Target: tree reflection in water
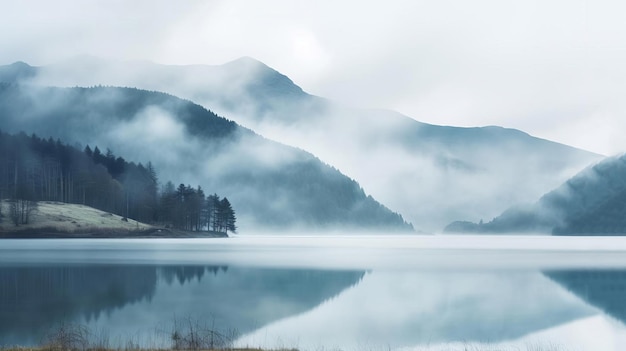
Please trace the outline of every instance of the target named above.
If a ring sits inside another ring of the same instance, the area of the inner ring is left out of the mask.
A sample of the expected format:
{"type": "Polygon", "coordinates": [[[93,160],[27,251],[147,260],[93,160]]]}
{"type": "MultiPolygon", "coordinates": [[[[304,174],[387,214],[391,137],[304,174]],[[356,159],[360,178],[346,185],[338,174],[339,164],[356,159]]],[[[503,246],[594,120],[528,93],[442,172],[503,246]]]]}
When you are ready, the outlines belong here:
{"type": "MultiPolygon", "coordinates": [[[[123,314],[133,305],[143,308],[154,325],[170,320],[188,308],[199,316],[210,316],[216,324],[225,329],[230,328],[246,332],[281,318],[309,310],[360,281],[365,272],[360,271],[333,271],[278,269],[230,268],[223,266],[181,266],[133,265],[118,264],[114,265],[0,266],[0,342],[5,345],[17,344],[24,345],[38,344],[50,329],[62,323],[86,323],[98,321],[106,323],[113,313],[123,314]],[[161,290],[166,295],[172,287],[176,287],[177,295],[155,298],[161,290]]],[[[141,325],[136,328],[151,326],[141,325]]]]}

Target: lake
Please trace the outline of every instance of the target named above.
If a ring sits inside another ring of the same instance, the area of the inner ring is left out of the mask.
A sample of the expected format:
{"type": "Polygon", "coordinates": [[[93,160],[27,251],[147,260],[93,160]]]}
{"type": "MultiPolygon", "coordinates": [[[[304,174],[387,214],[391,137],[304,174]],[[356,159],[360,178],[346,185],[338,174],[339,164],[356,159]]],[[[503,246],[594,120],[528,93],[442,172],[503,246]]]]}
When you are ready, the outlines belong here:
{"type": "Polygon", "coordinates": [[[462,350],[466,348],[481,350],[626,350],[626,237],[472,236],[317,236],[241,236],[223,239],[152,239],[0,240],[0,346],[42,344],[61,328],[78,325],[109,346],[170,347],[190,330],[215,332],[210,339],[232,345],[309,350],[462,350]]]}

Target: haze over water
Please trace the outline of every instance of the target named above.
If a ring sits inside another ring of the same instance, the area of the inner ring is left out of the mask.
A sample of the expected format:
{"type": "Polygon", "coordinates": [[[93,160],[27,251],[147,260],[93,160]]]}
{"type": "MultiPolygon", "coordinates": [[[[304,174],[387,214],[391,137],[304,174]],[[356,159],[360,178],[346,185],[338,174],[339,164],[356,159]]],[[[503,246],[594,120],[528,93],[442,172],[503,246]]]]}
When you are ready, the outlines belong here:
{"type": "Polygon", "coordinates": [[[621,350],[624,344],[626,305],[622,302],[626,286],[626,238],[593,237],[501,236],[310,236],[241,236],[228,239],[4,240],[0,249],[0,339],[4,345],[37,345],[52,328],[62,323],[79,323],[106,334],[114,343],[129,340],[147,346],[170,346],[173,320],[192,320],[204,322],[223,332],[237,330],[236,346],[293,347],[306,350],[323,348],[358,349],[429,349],[485,344],[492,346],[562,345],[564,350],[621,350]]]}

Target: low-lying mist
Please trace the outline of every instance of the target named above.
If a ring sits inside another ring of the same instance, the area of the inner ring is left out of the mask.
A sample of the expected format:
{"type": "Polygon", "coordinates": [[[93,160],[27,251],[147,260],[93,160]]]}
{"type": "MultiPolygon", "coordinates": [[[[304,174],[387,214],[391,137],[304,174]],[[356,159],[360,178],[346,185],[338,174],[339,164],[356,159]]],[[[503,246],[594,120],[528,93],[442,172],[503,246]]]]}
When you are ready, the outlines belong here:
{"type": "MultiPolygon", "coordinates": [[[[420,230],[437,232],[453,220],[488,221],[509,206],[533,200],[555,187],[592,162],[600,159],[598,155],[532,137],[522,132],[498,127],[474,128],[459,128],[428,125],[391,111],[356,109],[307,94],[287,77],[250,58],[244,58],[219,66],[168,66],[147,62],[115,62],[83,57],[54,65],[33,69],[27,81],[62,86],[106,84],[131,86],[167,92],[191,100],[226,116],[268,138],[308,151],[357,181],[378,200],[402,214],[420,230]]],[[[256,162],[258,157],[273,158],[268,152],[241,150],[256,162]]],[[[169,129],[175,134],[176,126],[163,127],[166,121],[162,120],[154,133],[159,135],[159,130],[169,129]]],[[[175,152],[170,149],[164,151],[167,156],[185,152],[184,148],[175,152]]]]}

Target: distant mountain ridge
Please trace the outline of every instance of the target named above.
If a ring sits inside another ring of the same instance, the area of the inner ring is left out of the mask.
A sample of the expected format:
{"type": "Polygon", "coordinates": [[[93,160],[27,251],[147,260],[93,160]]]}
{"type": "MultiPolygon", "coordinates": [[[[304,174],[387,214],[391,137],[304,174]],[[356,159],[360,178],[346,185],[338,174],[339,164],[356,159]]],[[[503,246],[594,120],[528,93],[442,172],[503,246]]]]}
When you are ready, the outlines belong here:
{"type": "Polygon", "coordinates": [[[0,82],[16,82],[30,78],[35,77],[38,71],[37,67],[33,67],[24,62],[19,61],[12,64],[4,66],[2,68],[0,71],[0,82]]]}
{"type": "Polygon", "coordinates": [[[582,171],[557,188],[541,197],[538,201],[532,204],[515,206],[508,209],[488,223],[457,222],[452,223],[446,228],[447,232],[509,233],[537,232],[550,233],[560,235],[626,235],[626,155],[621,155],[608,158],[597,164],[582,171]]]}
{"type": "Polygon", "coordinates": [[[308,151],[359,182],[377,199],[400,212],[409,220],[425,231],[437,231],[457,218],[492,218],[513,204],[531,201],[557,186],[588,165],[601,159],[600,155],[534,137],[517,130],[493,126],[465,128],[426,124],[392,111],[351,108],[305,92],[285,75],[252,58],[243,58],[218,66],[197,65],[173,66],[141,61],[110,61],[93,58],[79,58],[49,66],[33,67],[21,65],[0,67],[0,76],[12,76],[18,81],[61,86],[91,86],[99,84],[136,87],[165,92],[191,100],[224,115],[270,139],[308,151]]]}
{"type": "Polygon", "coordinates": [[[267,140],[233,122],[220,117],[200,106],[167,94],[131,88],[102,87],[90,88],[57,88],[28,85],[2,84],[0,90],[0,130],[15,133],[21,131],[59,138],[70,143],[76,142],[110,148],[124,154],[128,159],[151,160],[165,181],[172,179],[192,184],[205,184],[207,194],[216,191],[228,197],[238,210],[238,224],[242,231],[299,229],[304,230],[362,230],[411,231],[412,227],[399,216],[365,194],[360,185],[308,153],[267,140]]]}

